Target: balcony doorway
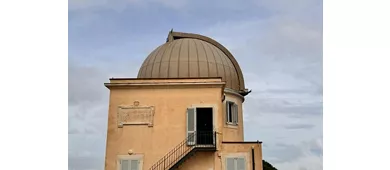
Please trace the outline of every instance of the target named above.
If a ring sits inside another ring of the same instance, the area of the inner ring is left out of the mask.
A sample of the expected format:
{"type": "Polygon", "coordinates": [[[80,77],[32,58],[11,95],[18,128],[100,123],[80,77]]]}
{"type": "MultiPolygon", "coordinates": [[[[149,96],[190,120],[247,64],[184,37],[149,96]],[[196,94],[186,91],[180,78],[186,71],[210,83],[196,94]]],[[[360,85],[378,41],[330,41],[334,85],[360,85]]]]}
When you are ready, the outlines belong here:
{"type": "Polygon", "coordinates": [[[214,141],[213,138],[213,108],[208,108],[204,107],[206,108],[196,108],[196,125],[197,135],[196,140],[198,145],[212,145],[214,141]]]}

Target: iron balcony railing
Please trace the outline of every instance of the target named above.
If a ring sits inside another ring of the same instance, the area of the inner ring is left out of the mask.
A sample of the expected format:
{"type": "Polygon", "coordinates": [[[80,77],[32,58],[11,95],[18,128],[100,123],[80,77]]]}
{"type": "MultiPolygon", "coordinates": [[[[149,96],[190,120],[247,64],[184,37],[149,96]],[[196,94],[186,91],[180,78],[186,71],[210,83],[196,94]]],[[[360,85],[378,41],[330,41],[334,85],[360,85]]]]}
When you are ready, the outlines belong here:
{"type": "Polygon", "coordinates": [[[212,149],[216,147],[216,132],[212,131],[197,131],[193,133],[192,133],[186,137],[186,139],[181,142],[174,148],[158,161],[149,169],[152,170],[167,170],[171,168],[188,154],[195,149],[199,148],[202,149],[212,149]]]}

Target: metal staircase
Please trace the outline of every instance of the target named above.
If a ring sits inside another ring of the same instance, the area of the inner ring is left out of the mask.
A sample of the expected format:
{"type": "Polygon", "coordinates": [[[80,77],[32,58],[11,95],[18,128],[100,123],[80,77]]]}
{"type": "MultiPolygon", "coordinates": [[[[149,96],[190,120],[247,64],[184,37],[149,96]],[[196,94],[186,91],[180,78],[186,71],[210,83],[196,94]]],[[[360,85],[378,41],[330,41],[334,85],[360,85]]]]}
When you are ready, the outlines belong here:
{"type": "Polygon", "coordinates": [[[176,169],[183,163],[196,153],[196,152],[201,151],[215,151],[216,149],[216,132],[212,131],[204,132],[202,132],[197,131],[187,136],[187,138],[180,143],[152,166],[149,170],[171,170],[176,169]]]}

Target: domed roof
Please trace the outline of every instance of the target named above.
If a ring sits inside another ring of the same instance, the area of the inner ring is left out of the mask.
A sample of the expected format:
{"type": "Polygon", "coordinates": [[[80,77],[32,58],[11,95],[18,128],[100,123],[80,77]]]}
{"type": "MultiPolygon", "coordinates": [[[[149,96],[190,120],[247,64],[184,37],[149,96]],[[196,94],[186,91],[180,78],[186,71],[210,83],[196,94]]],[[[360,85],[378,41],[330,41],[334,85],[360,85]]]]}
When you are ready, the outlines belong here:
{"type": "Polygon", "coordinates": [[[244,80],[241,70],[237,62],[231,53],[224,47],[216,41],[204,36],[195,34],[175,32],[170,31],[166,43],[161,45],[156,49],[150,53],[148,57],[144,61],[138,73],[138,78],[194,78],[217,77],[221,77],[226,84],[226,86],[224,87],[243,92],[245,91],[244,80]]]}

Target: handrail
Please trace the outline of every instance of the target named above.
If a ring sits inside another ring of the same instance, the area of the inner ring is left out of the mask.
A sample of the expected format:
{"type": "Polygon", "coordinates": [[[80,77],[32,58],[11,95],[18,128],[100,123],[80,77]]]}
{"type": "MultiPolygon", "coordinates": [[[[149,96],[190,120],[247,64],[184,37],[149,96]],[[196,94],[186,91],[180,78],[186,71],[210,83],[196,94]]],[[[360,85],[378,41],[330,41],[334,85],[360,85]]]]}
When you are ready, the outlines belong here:
{"type": "Polygon", "coordinates": [[[166,170],[172,167],[179,161],[183,158],[195,148],[198,147],[210,147],[210,145],[215,148],[216,138],[216,133],[212,131],[204,132],[200,132],[198,131],[193,133],[186,137],[186,139],[181,142],[158,161],[149,169],[152,170],[166,170]]]}

